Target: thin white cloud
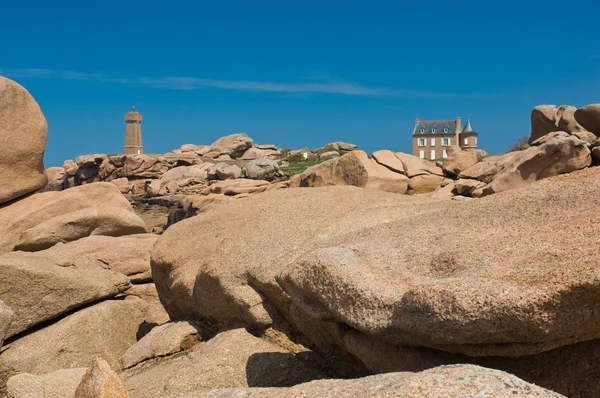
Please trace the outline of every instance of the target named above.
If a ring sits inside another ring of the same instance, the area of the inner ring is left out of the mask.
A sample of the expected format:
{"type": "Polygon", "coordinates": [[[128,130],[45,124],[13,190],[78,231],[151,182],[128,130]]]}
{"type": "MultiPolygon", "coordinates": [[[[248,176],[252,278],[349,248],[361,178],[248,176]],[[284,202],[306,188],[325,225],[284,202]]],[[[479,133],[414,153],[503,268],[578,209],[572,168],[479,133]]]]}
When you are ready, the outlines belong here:
{"type": "Polygon", "coordinates": [[[116,84],[131,85],[174,90],[198,90],[208,88],[252,92],[303,93],[335,94],[353,96],[424,98],[443,98],[450,97],[455,98],[460,97],[471,98],[500,97],[501,95],[491,95],[475,93],[452,93],[430,92],[385,88],[373,88],[329,76],[318,76],[310,81],[294,83],[288,83],[265,81],[241,81],[191,77],[157,77],[124,78],[100,74],[89,74],[72,71],[63,71],[40,69],[0,69],[0,75],[15,78],[49,78],[69,80],[81,80],[116,84]]]}

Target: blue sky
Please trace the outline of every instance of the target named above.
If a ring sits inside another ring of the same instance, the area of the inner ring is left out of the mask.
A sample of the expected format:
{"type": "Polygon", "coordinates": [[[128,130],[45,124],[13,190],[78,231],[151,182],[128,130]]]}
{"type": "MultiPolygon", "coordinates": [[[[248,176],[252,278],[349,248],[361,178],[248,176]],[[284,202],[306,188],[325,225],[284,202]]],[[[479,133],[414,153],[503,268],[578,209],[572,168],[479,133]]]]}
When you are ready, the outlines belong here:
{"type": "Polygon", "coordinates": [[[0,75],[9,76],[27,88],[38,101],[50,125],[45,166],[60,166],[64,160],[88,153],[118,153],[123,149],[124,117],[133,104],[144,115],[143,136],[146,153],[165,153],[186,143],[209,144],[220,136],[246,131],[257,143],[271,143],[290,148],[317,147],[332,141],[353,142],[369,152],[382,148],[410,152],[414,119],[449,119],[470,117],[480,135],[479,146],[491,153],[501,152],[528,132],[530,109],[539,104],[571,104],[577,106],[600,102],[600,46],[597,18],[600,13],[599,2],[585,1],[557,6],[545,1],[498,2],[466,1],[426,1],[405,3],[397,1],[238,1],[104,2],[39,1],[3,3],[0,27],[0,75]]]}

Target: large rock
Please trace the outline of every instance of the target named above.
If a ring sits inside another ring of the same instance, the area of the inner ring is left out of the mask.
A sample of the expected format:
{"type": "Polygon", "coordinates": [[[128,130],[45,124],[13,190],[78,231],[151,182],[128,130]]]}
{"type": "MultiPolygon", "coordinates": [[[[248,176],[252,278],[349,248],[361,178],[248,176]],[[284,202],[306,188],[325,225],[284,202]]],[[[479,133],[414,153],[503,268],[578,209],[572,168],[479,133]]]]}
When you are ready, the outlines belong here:
{"type": "Polygon", "coordinates": [[[217,194],[221,194],[229,196],[234,196],[244,194],[250,194],[264,192],[272,185],[267,181],[246,179],[238,179],[236,180],[226,180],[215,183],[210,186],[210,192],[217,194]]]}
{"type": "Polygon", "coordinates": [[[407,194],[421,194],[433,192],[441,188],[444,178],[438,175],[430,174],[428,175],[421,175],[413,177],[409,181],[408,190],[407,194]]]}
{"type": "Polygon", "coordinates": [[[231,165],[226,163],[218,163],[211,166],[207,171],[207,178],[213,180],[219,180],[236,179],[240,178],[242,174],[242,170],[239,166],[235,165],[231,165]]]}
{"type": "Polygon", "coordinates": [[[100,261],[84,256],[74,256],[67,247],[64,257],[60,251],[45,251],[34,253],[18,252],[6,253],[0,257],[0,266],[3,276],[0,280],[0,289],[2,299],[14,312],[13,320],[7,332],[8,337],[12,336],[42,322],[55,318],[69,311],[93,302],[115,296],[129,288],[130,284],[126,276],[105,269],[100,261]]]}
{"type": "Polygon", "coordinates": [[[223,137],[220,138],[211,144],[211,148],[217,147],[226,149],[228,154],[233,158],[241,157],[248,148],[252,147],[253,143],[252,139],[245,134],[235,134],[223,137]]]}
{"type": "Polygon", "coordinates": [[[169,315],[168,314],[161,303],[154,283],[148,283],[144,284],[135,284],[123,294],[127,296],[133,296],[142,299],[146,304],[145,306],[144,325],[140,325],[140,333],[138,333],[138,339],[140,338],[148,332],[155,326],[162,325],[170,321],[169,315]]]}
{"type": "Polygon", "coordinates": [[[373,153],[372,156],[375,161],[384,166],[397,173],[406,174],[403,163],[392,151],[388,150],[380,150],[373,153]]]}
{"type": "Polygon", "coordinates": [[[214,388],[255,386],[260,387],[284,387],[322,378],[323,375],[287,351],[276,345],[253,336],[243,329],[235,329],[221,333],[209,341],[196,344],[187,354],[128,370],[121,375],[132,398],[154,398],[162,397],[167,393],[175,396],[200,390],[214,388]]]}
{"type": "Polygon", "coordinates": [[[249,161],[244,168],[246,177],[252,179],[260,180],[262,179],[271,181],[275,179],[276,177],[281,176],[280,168],[277,162],[273,160],[263,159],[249,161]]]}
{"type": "Polygon", "coordinates": [[[47,192],[33,195],[7,206],[0,208],[0,254],[13,250],[18,244],[22,249],[33,250],[45,248],[62,241],[64,242],[78,239],[88,235],[109,235],[114,236],[146,232],[146,227],[143,221],[133,213],[133,209],[128,201],[112,183],[94,183],[73,188],[60,192],[47,192]]]}
{"type": "Polygon", "coordinates": [[[75,392],[74,398],[128,398],[130,397],[121,380],[112,370],[109,364],[104,360],[100,358],[95,358],[91,363],[75,392]]]}
{"type": "Polygon", "coordinates": [[[572,106],[564,105],[557,108],[555,105],[541,105],[533,108],[531,115],[531,134],[529,140],[529,144],[541,137],[549,133],[557,131],[564,131],[570,134],[576,132],[586,131],[578,122],[575,117],[576,108],[572,106]]]}
{"type": "MultiPolygon", "coordinates": [[[[586,142],[572,136],[557,136],[547,139],[545,135],[535,142],[544,142],[540,145],[533,146],[524,150],[504,155],[500,158],[496,158],[495,164],[490,163],[491,168],[482,175],[490,175],[492,171],[496,172],[488,185],[472,192],[472,196],[484,196],[505,191],[526,185],[538,180],[582,169],[592,164],[591,154],[586,142]]],[[[462,176],[478,174],[465,170],[462,176]]]]}
{"type": "Polygon", "coordinates": [[[48,182],[45,187],[37,192],[56,191],[60,191],[63,189],[64,181],[66,177],[66,173],[64,167],[52,167],[45,170],[48,182]]]}
{"type": "Polygon", "coordinates": [[[47,181],[44,171],[43,159],[47,136],[47,123],[37,103],[27,90],[15,82],[0,76],[0,203],[4,203],[42,188],[46,185],[47,181]]]}
{"type": "Polygon", "coordinates": [[[554,383],[570,393],[588,389],[600,393],[588,379],[599,370],[594,361],[600,356],[599,344],[581,348],[573,357],[572,367],[555,366],[574,343],[600,339],[600,278],[597,267],[596,235],[600,232],[600,216],[595,210],[600,192],[600,170],[590,169],[541,181],[532,185],[469,203],[396,195],[350,187],[278,190],[221,206],[172,226],[156,243],[152,257],[152,267],[161,300],[174,320],[209,316],[224,325],[243,325],[254,328],[267,328],[272,322],[273,307],[321,348],[325,337],[317,333],[338,324],[328,338],[374,371],[413,370],[456,361],[475,361],[475,357],[511,357],[503,368],[547,385],[554,383]],[[269,230],[268,250],[264,250],[265,237],[255,231],[269,230]],[[573,197],[587,198],[574,205],[573,197]],[[459,357],[447,356],[443,353],[467,355],[459,357]]]}
{"type": "Polygon", "coordinates": [[[320,380],[314,381],[289,388],[258,388],[214,389],[184,396],[183,398],[231,398],[235,397],[254,398],[282,398],[327,397],[350,398],[358,397],[369,398],[391,397],[400,398],[426,397],[431,398],[480,397],[564,397],[559,394],[526,382],[510,374],[498,370],[484,368],[472,365],[443,366],[417,373],[390,373],[349,380],[320,380]]]}
{"type": "Polygon", "coordinates": [[[577,122],[587,130],[593,133],[597,136],[600,136],[600,104],[592,104],[583,107],[575,111],[574,116],[577,122]]]}
{"type": "Polygon", "coordinates": [[[163,175],[160,178],[161,183],[165,185],[170,182],[173,181],[177,182],[179,186],[184,186],[189,184],[194,181],[200,181],[208,179],[208,169],[213,166],[211,163],[202,163],[202,164],[190,166],[184,166],[176,167],[168,171],[163,175]]]}
{"type": "Polygon", "coordinates": [[[0,300],[0,347],[2,347],[3,342],[8,333],[13,317],[14,313],[12,312],[11,308],[7,306],[4,302],[0,300]]]}
{"type": "Polygon", "coordinates": [[[266,159],[273,159],[281,156],[282,152],[275,147],[269,146],[264,147],[266,148],[260,148],[263,146],[259,146],[253,147],[247,149],[241,157],[241,159],[245,160],[266,159]]]}
{"type": "Polygon", "coordinates": [[[291,187],[319,187],[333,185],[351,185],[369,189],[373,189],[397,193],[406,193],[408,186],[408,179],[405,175],[394,172],[386,167],[369,158],[364,151],[353,151],[337,159],[333,159],[311,167],[301,174],[294,177],[291,183],[291,187]]]}
{"type": "Polygon", "coordinates": [[[15,374],[22,373],[44,374],[71,367],[86,367],[96,356],[105,359],[114,370],[121,369],[120,359],[129,346],[135,343],[139,327],[144,321],[146,305],[144,301],[133,297],[129,297],[125,300],[108,300],[77,312],[57,322],[14,341],[0,353],[0,396],[4,392],[7,380],[15,374]]]}
{"type": "Polygon", "coordinates": [[[51,373],[40,375],[35,375],[27,373],[22,373],[14,376],[9,379],[7,385],[8,398],[74,398],[76,390],[86,372],[87,368],[72,368],[70,369],[61,369],[51,373]]]}
{"type": "Polygon", "coordinates": [[[128,349],[125,353],[122,359],[123,367],[128,368],[132,367],[145,360],[171,355],[190,348],[198,342],[198,329],[188,322],[174,322],[155,327],[139,341],[128,349]]]}
{"type": "MultiPolygon", "coordinates": [[[[441,168],[435,165],[434,163],[406,153],[399,152],[394,155],[403,163],[404,173],[407,177],[411,178],[422,175],[426,175],[431,174],[436,175],[443,176],[443,172],[441,168]]],[[[390,163],[385,165],[389,167],[390,163]]]]}
{"type": "Polygon", "coordinates": [[[455,147],[450,147],[448,150],[448,158],[444,159],[442,167],[443,171],[453,176],[458,176],[463,171],[468,169],[477,163],[478,163],[478,159],[476,155],[470,152],[464,151],[459,148],[455,147]]]}

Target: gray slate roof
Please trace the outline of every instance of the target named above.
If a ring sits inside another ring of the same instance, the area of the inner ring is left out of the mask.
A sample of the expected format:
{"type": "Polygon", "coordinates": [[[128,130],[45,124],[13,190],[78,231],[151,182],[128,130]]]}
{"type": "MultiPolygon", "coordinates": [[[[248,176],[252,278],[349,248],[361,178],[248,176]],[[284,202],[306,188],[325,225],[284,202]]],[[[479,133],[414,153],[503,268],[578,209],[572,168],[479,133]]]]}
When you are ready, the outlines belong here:
{"type": "Polygon", "coordinates": [[[468,120],[463,130],[462,129],[462,133],[470,133],[475,135],[479,135],[478,134],[472,127],[470,120],[468,120]]]}
{"type": "Polygon", "coordinates": [[[456,120],[430,120],[428,121],[424,120],[420,121],[415,130],[414,134],[415,136],[432,135],[442,135],[455,136],[457,128],[456,120]],[[448,132],[444,134],[444,128],[448,128],[448,132]],[[423,133],[420,133],[421,129],[425,129],[423,133]],[[432,129],[436,129],[434,133],[432,133],[432,129]]]}

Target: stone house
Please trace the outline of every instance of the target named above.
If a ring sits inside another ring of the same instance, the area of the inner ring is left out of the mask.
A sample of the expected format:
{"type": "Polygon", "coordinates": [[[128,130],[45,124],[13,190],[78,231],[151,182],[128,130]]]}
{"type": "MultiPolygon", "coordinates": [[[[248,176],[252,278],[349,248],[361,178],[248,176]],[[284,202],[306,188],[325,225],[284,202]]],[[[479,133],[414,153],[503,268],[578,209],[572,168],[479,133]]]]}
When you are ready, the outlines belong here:
{"type": "Polygon", "coordinates": [[[461,118],[459,117],[454,120],[433,120],[423,121],[417,118],[413,132],[413,155],[421,158],[430,160],[443,159],[447,157],[447,147],[452,146],[458,146],[464,150],[476,150],[478,133],[474,131],[469,119],[463,128],[461,124],[461,118]]]}

